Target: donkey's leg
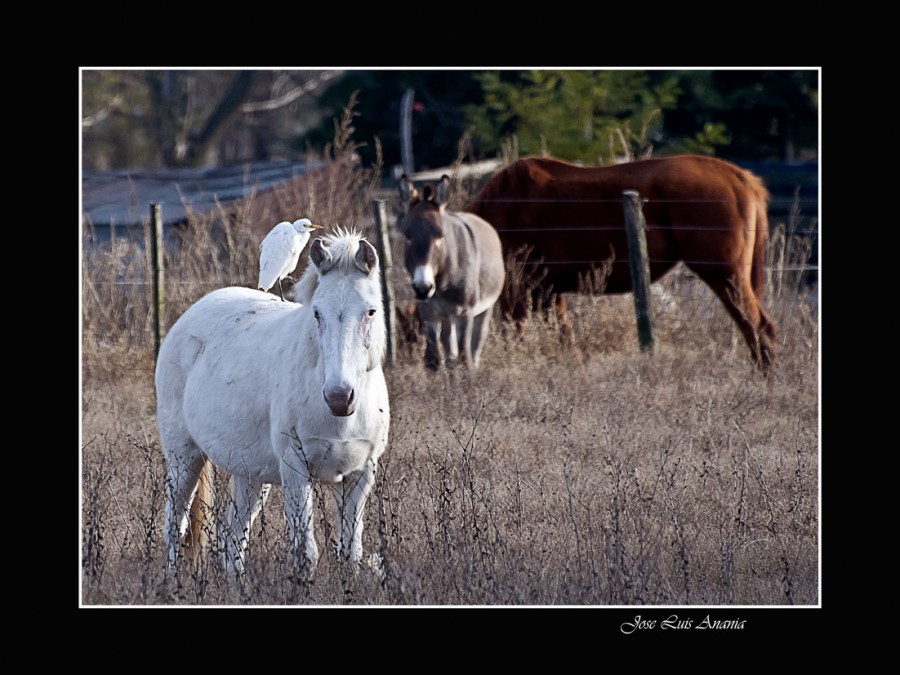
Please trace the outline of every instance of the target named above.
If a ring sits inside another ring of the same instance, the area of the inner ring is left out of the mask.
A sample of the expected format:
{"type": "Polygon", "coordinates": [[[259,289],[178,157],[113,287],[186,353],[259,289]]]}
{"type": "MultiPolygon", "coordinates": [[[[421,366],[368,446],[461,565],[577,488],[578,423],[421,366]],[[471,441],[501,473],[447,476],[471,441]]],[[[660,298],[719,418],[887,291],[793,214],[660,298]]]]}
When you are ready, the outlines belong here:
{"type": "Polygon", "coordinates": [[[459,350],[466,364],[469,369],[473,369],[478,365],[473,362],[473,349],[472,345],[474,322],[474,318],[470,309],[457,317],[457,325],[459,350]]]}
{"type": "Polygon", "coordinates": [[[441,360],[439,341],[439,337],[441,333],[441,323],[433,320],[426,323],[426,342],[424,358],[424,365],[428,368],[434,370],[439,369],[441,360]]]}
{"type": "Polygon", "coordinates": [[[219,531],[220,542],[223,552],[223,560],[225,568],[230,574],[241,574],[244,569],[244,560],[252,525],[267,500],[271,486],[233,473],[231,479],[231,501],[226,507],[227,515],[219,531]]]}
{"type": "Polygon", "coordinates": [[[471,345],[473,363],[473,367],[477,368],[480,362],[480,359],[489,329],[493,306],[473,318],[473,323],[471,345]]]}
{"type": "Polygon", "coordinates": [[[459,340],[458,336],[459,332],[459,316],[452,315],[445,318],[441,330],[441,339],[444,349],[445,363],[449,369],[456,365],[459,355],[459,340]]]}
{"type": "Polygon", "coordinates": [[[376,468],[376,462],[370,458],[363,469],[345,476],[342,485],[336,487],[335,496],[337,509],[339,538],[337,546],[339,557],[357,563],[362,560],[362,539],[364,512],[364,507],[368,496],[374,484],[376,468]]]}
{"type": "Polygon", "coordinates": [[[427,300],[418,302],[417,307],[421,321],[425,327],[426,341],[426,345],[424,359],[424,365],[428,368],[434,370],[439,369],[441,357],[438,341],[441,333],[441,317],[437,315],[431,303],[427,300]]]}
{"type": "Polygon", "coordinates": [[[167,466],[167,489],[165,539],[167,551],[167,571],[171,572],[176,564],[183,539],[189,525],[189,517],[190,508],[200,480],[200,474],[206,460],[193,441],[185,441],[179,450],[172,450],[173,444],[164,443],[167,466]]]}

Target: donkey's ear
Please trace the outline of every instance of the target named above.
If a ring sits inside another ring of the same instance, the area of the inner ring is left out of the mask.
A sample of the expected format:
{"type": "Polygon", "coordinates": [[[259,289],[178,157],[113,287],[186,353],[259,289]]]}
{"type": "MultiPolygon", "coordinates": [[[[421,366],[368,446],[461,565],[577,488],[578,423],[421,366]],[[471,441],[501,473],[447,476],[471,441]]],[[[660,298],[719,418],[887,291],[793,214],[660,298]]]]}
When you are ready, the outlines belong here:
{"type": "Polygon", "coordinates": [[[398,191],[400,198],[400,219],[401,223],[407,214],[411,203],[415,203],[420,199],[417,191],[412,182],[405,173],[398,179],[398,191]]]}
{"type": "Polygon", "coordinates": [[[332,269],[334,262],[331,253],[323,244],[321,238],[317,238],[313,242],[310,249],[310,257],[322,276],[332,269]]]}
{"type": "Polygon", "coordinates": [[[355,264],[357,268],[367,275],[372,276],[378,268],[378,256],[376,250],[370,243],[365,240],[360,240],[359,247],[355,255],[355,264]]]}
{"type": "Polygon", "coordinates": [[[450,177],[445,173],[441,178],[436,187],[435,192],[434,203],[439,206],[444,205],[447,201],[449,196],[450,182],[450,177]]]}

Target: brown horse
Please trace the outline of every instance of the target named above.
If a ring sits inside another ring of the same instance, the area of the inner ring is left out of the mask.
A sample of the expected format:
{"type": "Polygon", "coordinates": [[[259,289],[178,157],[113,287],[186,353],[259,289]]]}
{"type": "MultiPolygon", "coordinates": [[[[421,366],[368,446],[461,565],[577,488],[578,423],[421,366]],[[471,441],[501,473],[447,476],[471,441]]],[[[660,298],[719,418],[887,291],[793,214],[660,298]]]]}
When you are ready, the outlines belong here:
{"type": "MultiPolygon", "coordinates": [[[[762,307],[765,278],[764,264],[768,231],[768,193],[759,177],[727,161],[703,156],[683,155],[650,159],[606,167],[583,167],[551,158],[522,158],[493,176],[465,209],[491,222],[499,233],[506,256],[529,246],[532,259],[541,263],[546,273],[537,291],[556,294],[579,291],[579,277],[607,263],[606,293],[631,292],[622,192],[635,189],[646,201],[643,211],[647,224],[647,242],[651,279],[656,280],[681,261],[714,291],[740,329],[757,364],[766,371],[774,361],[776,328],[762,307]]],[[[502,309],[518,323],[524,317],[528,306],[521,302],[502,309]]]]}

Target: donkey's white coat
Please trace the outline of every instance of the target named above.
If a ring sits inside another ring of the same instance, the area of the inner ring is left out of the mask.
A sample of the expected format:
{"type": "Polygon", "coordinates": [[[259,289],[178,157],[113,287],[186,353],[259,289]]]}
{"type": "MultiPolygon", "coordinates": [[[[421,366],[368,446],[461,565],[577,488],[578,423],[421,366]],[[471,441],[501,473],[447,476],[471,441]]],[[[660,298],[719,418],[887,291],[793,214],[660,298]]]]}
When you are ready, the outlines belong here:
{"type": "Polygon", "coordinates": [[[233,504],[219,530],[225,565],[230,571],[241,572],[250,528],[268,496],[269,484],[282,484],[291,545],[299,563],[317,564],[319,554],[313,531],[313,479],[335,484],[339,523],[338,553],[356,562],[362,559],[363,506],[374,482],[378,459],[386,448],[390,416],[388,396],[382,365],[386,338],[377,254],[372,246],[357,234],[338,231],[313,242],[308,267],[293,293],[300,303],[284,302],[273,295],[245,288],[225,288],[210,293],[189,308],[168,333],[160,351],[156,372],[159,429],[167,465],[169,487],[165,527],[169,566],[174,564],[189,521],[189,511],[201,468],[208,459],[231,474],[233,504]]]}

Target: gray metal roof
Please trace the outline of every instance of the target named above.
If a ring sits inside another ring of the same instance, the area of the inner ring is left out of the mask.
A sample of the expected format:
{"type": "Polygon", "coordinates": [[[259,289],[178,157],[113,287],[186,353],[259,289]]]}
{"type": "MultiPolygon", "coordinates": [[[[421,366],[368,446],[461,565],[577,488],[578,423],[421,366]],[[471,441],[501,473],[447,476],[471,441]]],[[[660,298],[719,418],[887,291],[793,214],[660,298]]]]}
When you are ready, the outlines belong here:
{"type": "Polygon", "coordinates": [[[148,221],[151,203],[162,203],[163,222],[170,225],[186,219],[186,206],[198,213],[210,212],[218,203],[226,204],[250,195],[252,191],[262,192],[303,175],[307,172],[321,167],[323,163],[258,162],[227,167],[101,172],[83,171],[82,176],[82,210],[85,220],[95,224],[138,225],[148,221]]]}

